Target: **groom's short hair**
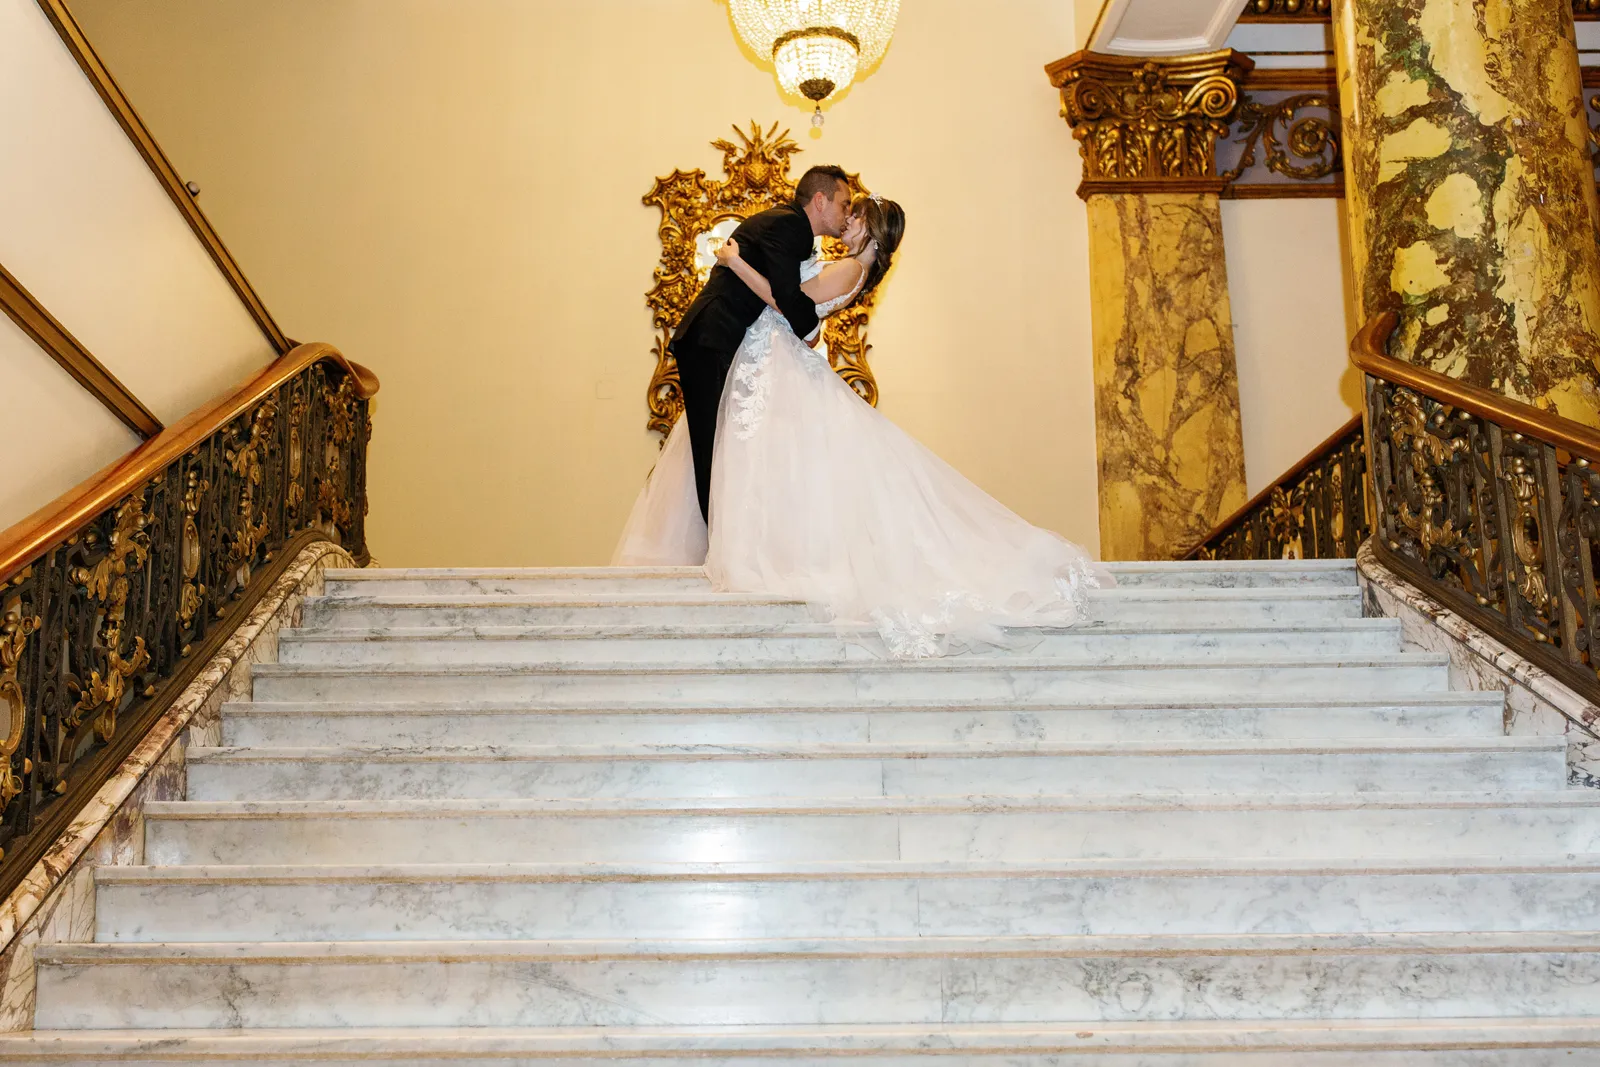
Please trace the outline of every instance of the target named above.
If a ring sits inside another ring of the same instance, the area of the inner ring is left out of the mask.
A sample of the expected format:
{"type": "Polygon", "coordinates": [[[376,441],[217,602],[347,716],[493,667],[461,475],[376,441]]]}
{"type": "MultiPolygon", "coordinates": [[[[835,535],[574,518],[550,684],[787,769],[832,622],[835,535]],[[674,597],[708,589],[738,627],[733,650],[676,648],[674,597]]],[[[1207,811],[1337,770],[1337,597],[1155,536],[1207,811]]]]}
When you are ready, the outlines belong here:
{"type": "Polygon", "coordinates": [[[816,194],[823,193],[831,200],[835,192],[837,183],[843,182],[848,188],[849,176],[841,167],[834,165],[817,165],[807,170],[801,178],[797,186],[794,201],[797,206],[803,207],[810,202],[816,194]]]}

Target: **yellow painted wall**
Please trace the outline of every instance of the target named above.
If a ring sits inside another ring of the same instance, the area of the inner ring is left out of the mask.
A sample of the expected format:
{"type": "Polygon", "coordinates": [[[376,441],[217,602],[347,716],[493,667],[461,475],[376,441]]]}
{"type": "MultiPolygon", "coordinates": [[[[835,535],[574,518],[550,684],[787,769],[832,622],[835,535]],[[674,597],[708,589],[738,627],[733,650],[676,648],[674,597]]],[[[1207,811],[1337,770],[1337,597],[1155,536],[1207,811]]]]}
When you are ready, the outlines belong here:
{"type": "MultiPolygon", "coordinates": [[[[0,262],[160,418],[170,423],[234,385],[274,357],[270,345],[33,0],[0,0],[0,262]]],[[[4,397],[10,461],[0,466],[0,529],[12,525],[134,447],[139,439],[81,387],[8,318],[0,317],[0,396],[4,397]]]]}
{"type": "Polygon", "coordinates": [[[1349,260],[1340,235],[1345,201],[1321,198],[1222,202],[1222,212],[1238,370],[1248,492],[1254,496],[1361,409],[1360,375],[1348,363],[1348,341],[1358,327],[1349,297],[1349,260]]]}
{"type": "Polygon", "coordinates": [[[182,173],[203,186],[202,203],[284,328],[300,340],[330,340],[382,376],[371,454],[371,545],[386,565],[604,563],[657,446],[644,428],[652,333],[643,300],[658,253],[655,211],[639,203],[656,176],[681,166],[719,172],[720,156],[707,143],[750,119],[791,125],[806,150],[798,162],[840,162],[907,207],[910,230],[871,331],[885,412],[1023,515],[1094,547],[1096,521],[1084,206],[1076,197],[1078,155],[1041,67],[1074,47],[1073,9],[1059,0],[1012,0],[978,9],[957,0],[908,2],[887,60],[830,112],[822,139],[811,140],[808,116],[738,49],[725,6],[713,0],[228,0],[76,0],[73,10],[182,173]]]}
{"type": "MultiPolygon", "coordinates": [[[[908,1],[886,62],[831,110],[823,136],[813,139],[804,110],[739,48],[721,0],[163,0],[73,0],[74,10],[182,173],[203,185],[203,204],[285,329],[301,340],[330,340],[383,377],[371,455],[371,543],[383,563],[416,565],[603,563],[656,450],[641,399],[653,365],[644,297],[657,256],[656,213],[638,202],[658,174],[699,165],[717,177],[721,156],[707,145],[736,122],[784,120],[806,148],[796,163],[840,162],[907,206],[910,230],[896,269],[884,286],[871,335],[885,412],[1005,503],[1093,549],[1098,545],[1085,209],[1076,197],[1078,154],[1041,67],[1076,48],[1093,1],[1012,0],[979,8],[960,0],[908,1]]],[[[1258,489],[1343,420],[1344,304],[1322,284],[1338,272],[1337,212],[1332,204],[1229,204],[1226,221],[1249,483],[1258,489]]]]}

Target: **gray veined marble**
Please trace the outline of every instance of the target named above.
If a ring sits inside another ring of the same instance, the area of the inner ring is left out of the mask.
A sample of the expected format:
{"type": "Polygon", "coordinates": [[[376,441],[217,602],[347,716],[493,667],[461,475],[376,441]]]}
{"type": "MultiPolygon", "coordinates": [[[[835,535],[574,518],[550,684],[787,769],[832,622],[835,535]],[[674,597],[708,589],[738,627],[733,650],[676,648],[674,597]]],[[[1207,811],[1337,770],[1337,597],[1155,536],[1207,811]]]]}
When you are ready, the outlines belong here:
{"type": "Polygon", "coordinates": [[[800,871],[784,864],[420,865],[397,867],[281,867],[119,868],[100,872],[96,909],[98,942],[233,942],[386,941],[400,934],[427,941],[590,939],[1014,937],[1056,935],[1466,932],[1495,927],[1526,932],[1600,930],[1600,856],[1568,861],[1420,863],[1399,861],[1080,863],[1000,868],[984,863],[930,865],[860,862],[809,865],[800,871]]]}
{"type": "Polygon", "coordinates": [[[1163,793],[1293,792],[1455,790],[1463,780],[1501,791],[1558,789],[1566,778],[1565,746],[1559,738],[1351,740],[1310,745],[1299,741],[1190,742],[1165,744],[928,746],[849,745],[775,749],[752,746],[642,746],[634,748],[555,749],[535,746],[417,751],[392,748],[198,750],[190,754],[189,796],[196,800],[416,798],[420,799],[737,796],[785,798],[856,796],[1038,796],[1114,792],[1131,778],[1163,793]]]}
{"type": "Polygon", "coordinates": [[[1600,934],[1282,936],[837,939],[821,941],[383,942],[251,944],[56,945],[40,948],[38,1026],[52,1029],[129,1027],[728,1025],[1004,1023],[1178,1019],[1461,1018],[1583,1015],[1594,1011],[1600,979],[1600,934]]]}
{"type": "Polygon", "coordinates": [[[703,745],[893,743],[1179,741],[1314,738],[1495,737],[1503,734],[1503,701],[1495,694],[1442,693],[1410,693],[1401,701],[1370,697],[1342,700],[1229,698],[1173,704],[1110,704],[968,705],[799,707],[661,708],[647,701],[634,706],[541,708],[505,703],[463,701],[455,704],[314,703],[238,703],[222,708],[222,742],[229,746],[293,747],[376,744],[426,746],[483,744],[593,746],[627,737],[635,743],[703,745]]]}
{"type": "Polygon", "coordinates": [[[1567,789],[1564,737],[1505,737],[1508,707],[1498,693],[1452,692],[1446,656],[1404,644],[1394,622],[1362,619],[1353,563],[1113,564],[1119,586],[1093,594],[1087,626],[1038,636],[1032,648],[912,664],[884,660],[782,599],[716,594],[699,570],[333,571],[274,663],[256,667],[252,692],[188,738],[186,799],[144,805],[142,863],[78,879],[83,942],[37,945],[37,1032],[0,1038],[0,1064],[445,1064],[771,1067],[855,1062],[878,1067],[1550,1067],[1600,1061],[1600,792],[1567,789]]]}
{"type": "Polygon", "coordinates": [[[187,802],[150,805],[146,818],[146,860],[155,864],[671,863],[738,862],[811,863],[861,861],[1032,863],[1077,859],[1182,861],[1269,858],[1279,861],[1346,858],[1459,860],[1564,858],[1600,853],[1600,794],[1567,793],[1166,796],[1013,798],[848,798],[778,802],[767,799],[480,801],[187,802]]]}
{"type": "MultiPolygon", "coordinates": [[[[880,662],[885,654],[875,634],[862,634],[848,641],[828,625],[753,625],[697,624],[674,626],[403,627],[307,630],[286,634],[280,646],[280,662],[288,664],[355,666],[547,665],[633,663],[732,665],[736,664],[880,662]]],[[[1318,623],[1267,623],[1164,628],[1094,624],[1071,629],[1011,632],[1027,642],[1026,651],[1001,649],[969,654],[963,659],[1049,659],[1062,664],[1123,664],[1205,659],[1259,660],[1267,657],[1392,655],[1402,651],[1398,621],[1357,619],[1318,623]]]]}
{"type": "Polygon", "coordinates": [[[1268,694],[1342,698],[1447,690],[1446,658],[1441,655],[1409,653],[1361,656],[1285,656],[1252,660],[1207,658],[1149,663],[1076,664],[1032,659],[961,657],[935,661],[877,661],[792,664],[611,664],[404,666],[319,666],[269,663],[256,668],[252,698],[263,701],[458,701],[464,699],[567,705],[574,701],[656,701],[664,706],[735,706],[779,694],[797,705],[828,706],[861,702],[1018,701],[1118,702],[1268,694]]]}

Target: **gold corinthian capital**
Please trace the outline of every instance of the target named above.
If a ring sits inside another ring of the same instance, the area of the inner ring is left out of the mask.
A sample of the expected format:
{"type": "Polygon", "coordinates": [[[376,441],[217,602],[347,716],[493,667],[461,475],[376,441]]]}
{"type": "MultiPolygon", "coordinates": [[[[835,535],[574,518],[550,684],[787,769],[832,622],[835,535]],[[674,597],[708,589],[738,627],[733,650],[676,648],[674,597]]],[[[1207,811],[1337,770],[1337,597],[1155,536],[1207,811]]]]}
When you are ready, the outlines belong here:
{"type": "Polygon", "coordinates": [[[1220,192],[1224,182],[1216,176],[1215,139],[1228,133],[1230,120],[1239,103],[1239,81],[1255,66],[1249,57],[1230,49],[1198,55],[1166,58],[1120,56],[1081,51],[1049,65],[1046,70],[1062,98],[1062,113],[1080,144],[1085,176],[1078,192],[1084,199],[1099,192],[1220,192]]]}

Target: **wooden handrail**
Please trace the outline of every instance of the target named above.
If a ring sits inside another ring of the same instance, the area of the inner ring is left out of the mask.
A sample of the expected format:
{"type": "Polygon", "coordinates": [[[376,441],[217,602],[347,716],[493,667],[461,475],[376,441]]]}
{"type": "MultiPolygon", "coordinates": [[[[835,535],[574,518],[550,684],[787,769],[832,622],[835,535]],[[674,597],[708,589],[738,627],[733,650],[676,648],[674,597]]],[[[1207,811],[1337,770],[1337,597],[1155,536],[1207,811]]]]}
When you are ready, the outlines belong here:
{"type": "Polygon", "coordinates": [[[1294,480],[1326,455],[1333,447],[1361,425],[1364,416],[1357,414],[1321,442],[1281,475],[1234,512],[1215,525],[1183,558],[1189,558],[1269,499],[1275,491],[1294,480]]]}
{"type": "Polygon", "coordinates": [[[379,381],[369,369],[348,360],[328,343],[300,344],[246,381],[237,390],[195,411],[15,525],[0,532],[0,585],[8,581],[45,553],[74,534],[178,458],[243,413],[310,364],[325,360],[338,364],[349,375],[359,396],[367,399],[378,393],[379,381]]]}
{"type": "Polygon", "coordinates": [[[1398,314],[1389,310],[1377,316],[1357,333],[1351,344],[1351,362],[1358,369],[1377,378],[1417,390],[1436,400],[1493,422],[1510,431],[1525,434],[1568,451],[1584,459],[1600,462],[1600,431],[1501,394],[1453,379],[1430,369],[1402,361],[1386,354],[1382,349],[1398,323],[1398,314]]]}

